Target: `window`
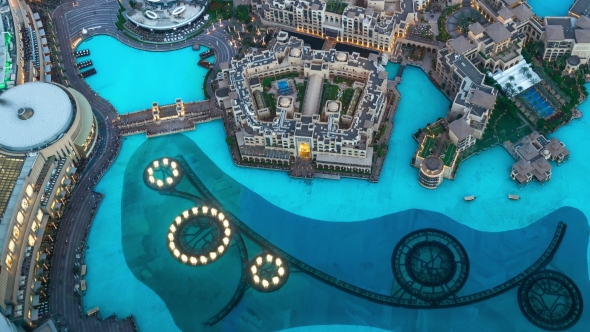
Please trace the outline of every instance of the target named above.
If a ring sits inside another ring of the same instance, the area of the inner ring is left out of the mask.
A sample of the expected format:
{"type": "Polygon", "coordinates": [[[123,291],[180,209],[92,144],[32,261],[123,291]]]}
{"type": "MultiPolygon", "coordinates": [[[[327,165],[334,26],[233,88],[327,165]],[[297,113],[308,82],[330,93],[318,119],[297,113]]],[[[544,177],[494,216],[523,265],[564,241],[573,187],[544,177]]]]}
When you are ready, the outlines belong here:
{"type": "Polygon", "coordinates": [[[29,198],[32,197],[33,191],[33,187],[29,184],[26,189],[26,193],[29,198]]]}
{"type": "Polygon", "coordinates": [[[23,224],[22,223],[24,220],[24,214],[23,216],[22,212],[19,211],[17,215],[17,218],[16,218],[19,224],[23,224]]]}
{"type": "Polygon", "coordinates": [[[37,213],[36,217],[39,222],[41,222],[43,217],[43,212],[40,208],[37,213]]]}
{"type": "Polygon", "coordinates": [[[9,243],[8,248],[11,251],[9,252],[14,252],[15,244],[15,242],[11,239],[9,243]]]}
{"type": "Polygon", "coordinates": [[[14,226],[13,231],[13,236],[17,239],[18,239],[20,235],[20,231],[17,226],[14,226]]]}
{"type": "Polygon", "coordinates": [[[10,255],[7,255],[6,258],[5,262],[7,267],[10,268],[11,268],[12,264],[12,259],[10,255]]]}
{"type": "Polygon", "coordinates": [[[28,200],[25,198],[23,198],[21,202],[21,206],[25,212],[26,212],[29,206],[28,200]]]}
{"type": "Polygon", "coordinates": [[[30,234],[28,238],[28,245],[31,246],[31,247],[35,245],[35,242],[36,240],[34,236],[30,234]]]}

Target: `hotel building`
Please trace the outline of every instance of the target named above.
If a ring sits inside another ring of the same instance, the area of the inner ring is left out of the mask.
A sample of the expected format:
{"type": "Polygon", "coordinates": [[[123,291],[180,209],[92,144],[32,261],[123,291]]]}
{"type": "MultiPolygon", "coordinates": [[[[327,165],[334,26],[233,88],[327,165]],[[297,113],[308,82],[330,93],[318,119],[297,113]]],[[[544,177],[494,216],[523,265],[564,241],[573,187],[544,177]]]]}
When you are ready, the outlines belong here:
{"type": "Polygon", "coordinates": [[[46,269],[44,261],[48,255],[42,241],[46,227],[56,227],[52,222],[61,217],[64,204],[76,182],[76,162],[89,156],[96,142],[97,124],[88,101],[76,90],[52,83],[29,82],[10,89],[1,94],[0,115],[3,119],[0,126],[0,312],[19,325],[33,326],[39,315],[37,307],[41,304],[39,299],[47,295],[46,269]]]}
{"type": "Polygon", "coordinates": [[[312,50],[304,45],[302,40],[293,37],[277,42],[273,48],[258,55],[249,54],[240,60],[234,60],[229,64],[222,64],[220,89],[216,91],[217,103],[233,115],[237,127],[242,129],[236,135],[243,161],[289,164],[297,158],[310,159],[316,163],[318,169],[329,169],[370,174],[372,168],[374,135],[381,123],[386,110],[387,76],[376,54],[370,54],[368,58],[363,58],[357,53],[312,50]],[[308,81],[304,99],[298,105],[293,95],[277,96],[276,116],[272,117],[268,106],[263,100],[261,83],[265,77],[271,77],[292,72],[308,81]],[[354,81],[352,88],[356,90],[349,107],[336,100],[327,100],[320,104],[324,82],[333,77],[339,77],[354,81]]]}

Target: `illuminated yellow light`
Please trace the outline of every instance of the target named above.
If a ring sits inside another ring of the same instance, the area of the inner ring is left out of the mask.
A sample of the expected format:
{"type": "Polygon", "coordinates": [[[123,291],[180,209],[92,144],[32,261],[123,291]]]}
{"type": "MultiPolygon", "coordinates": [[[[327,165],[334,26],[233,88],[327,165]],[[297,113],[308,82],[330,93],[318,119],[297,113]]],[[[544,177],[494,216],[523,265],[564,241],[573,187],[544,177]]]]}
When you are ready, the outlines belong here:
{"type": "Polygon", "coordinates": [[[155,182],[155,178],[154,177],[150,175],[149,177],[149,181],[150,183],[154,183],[155,182]]]}
{"type": "Polygon", "coordinates": [[[169,244],[169,248],[172,250],[176,249],[175,248],[175,243],[174,242],[170,242],[169,244]]]}
{"type": "Polygon", "coordinates": [[[173,223],[170,227],[170,231],[174,233],[176,230],[176,228],[174,224],[173,223]]]}
{"type": "Polygon", "coordinates": [[[217,257],[217,253],[213,252],[210,252],[209,257],[210,255],[211,260],[215,260],[217,257]]]}
{"type": "Polygon", "coordinates": [[[171,241],[175,240],[174,239],[174,235],[171,233],[168,234],[168,239],[171,241]]]}
{"type": "Polygon", "coordinates": [[[256,263],[258,266],[262,265],[263,260],[262,257],[257,257],[256,259],[256,263]]]}
{"type": "Polygon", "coordinates": [[[180,256],[180,253],[178,249],[174,249],[174,251],[173,251],[175,256],[178,257],[180,256]]]}
{"type": "Polygon", "coordinates": [[[262,285],[264,288],[268,288],[269,286],[269,282],[265,279],[262,280],[262,285]]]}
{"type": "Polygon", "coordinates": [[[169,185],[173,183],[173,179],[171,177],[167,177],[166,180],[167,184],[169,185]]]}
{"type": "Polygon", "coordinates": [[[198,261],[197,260],[195,257],[190,257],[190,262],[192,265],[196,265],[198,261]]]}
{"type": "Polygon", "coordinates": [[[274,285],[277,285],[278,284],[280,279],[278,278],[280,277],[276,277],[276,276],[272,278],[272,281],[274,285]]]}
{"type": "Polygon", "coordinates": [[[229,243],[229,239],[228,237],[224,237],[222,240],[224,245],[227,246],[229,243]]]}
{"type": "Polygon", "coordinates": [[[181,257],[182,262],[185,263],[188,261],[188,257],[184,254],[182,254],[181,257]]]}
{"type": "Polygon", "coordinates": [[[231,230],[228,228],[226,228],[224,234],[225,232],[225,235],[229,237],[231,234],[231,230]]]}
{"type": "Polygon", "coordinates": [[[229,222],[226,220],[223,221],[223,226],[227,228],[228,226],[229,228],[229,222]]]}
{"type": "Polygon", "coordinates": [[[222,254],[224,251],[225,247],[222,245],[221,245],[217,248],[219,253],[222,254]]]}
{"type": "Polygon", "coordinates": [[[172,161],[170,166],[172,167],[170,168],[176,169],[177,165],[176,162],[172,161]]]}
{"type": "Polygon", "coordinates": [[[153,175],[153,170],[151,167],[147,169],[149,175],[153,175]]]}
{"type": "Polygon", "coordinates": [[[197,215],[198,213],[198,208],[194,207],[191,209],[191,210],[194,215],[197,215]]]}
{"type": "Polygon", "coordinates": [[[172,172],[174,177],[178,177],[179,173],[178,170],[174,169],[172,172]]]}
{"type": "Polygon", "coordinates": [[[211,211],[211,215],[216,216],[217,216],[217,211],[218,213],[217,209],[212,208],[211,211]]]}
{"type": "Polygon", "coordinates": [[[222,221],[226,218],[225,217],[223,213],[219,213],[218,216],[219,220],[222,221]]]}
{"type": "Polygon", "coordinates": [[[205,256],[200,256],[200,261],[202,264],[206,264],[208,260],[207,259],[205,256]]]}
{"type": "Polygon", "coordinates": [[[278,270],[278,273],[280,277],[281,275],[281,278],[284,274],[284,268],[282,267],[281,266],[278,270]]]}
{"type": "Polygon", "coordinates": [[[282,260],[279,258],[278,257],[275,261],[276,266],[281,266],[282,264],[282,260]]]}
{"type": "Polygon", "coordinates": [[[269,254],[267,254],[266,258],[268,263],[272,262],[273,258],[273,256],[269,254]]]}
{"type": "Polygon", "coordinates": [[[163,181],[158,179],[156,182],[156,183],[158,187],[162,187],[163,185],[163,181]]]}
{"type": "Polygon", "coordinates": [[[157,160],[153,162],[153,166],[156,168],[160,167],[159,166],[159,161],[157,160]]]}
{"type": "Polygon", "coordinates": [[[254,264],[251,268],[251,270],[252,274],[256,274],[257,272],[257,268],[254,264]]]}
{"type": "Polygon", "coordinates": [[[209,210],[210,209],[206,206],[204,206],[202,207],[203,213],[207,214],[209,210]]]}
{"type": "Polygon", "coordinates": [[[257,285],[260,281],[260,279],[258,275],[254,275],[253,278],[253,280],[257,285]]]}
{"type": "Polygon", "coordinates": [[[168,158],[165,158],[161,161],[163,161],[163,165],[168,165],[168,158]]]}

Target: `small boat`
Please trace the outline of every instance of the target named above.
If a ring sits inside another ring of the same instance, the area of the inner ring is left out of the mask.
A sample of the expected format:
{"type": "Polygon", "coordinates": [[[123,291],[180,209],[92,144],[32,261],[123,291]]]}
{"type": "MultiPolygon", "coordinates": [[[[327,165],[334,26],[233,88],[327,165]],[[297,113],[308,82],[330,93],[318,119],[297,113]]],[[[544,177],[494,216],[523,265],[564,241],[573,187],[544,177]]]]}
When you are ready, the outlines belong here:
{"type": "Polygon", "coordinates": [[[517,195],[509,194],[508,197],[509,199],[514,200],[518,200],[521,198],[517,195]]]}
{"type": "Polygon", "coordinates": [[[476,197],[472,195],[468,196],[465,196],[464,199],[466,201],[472,201],[476,199],[476,197]]]}

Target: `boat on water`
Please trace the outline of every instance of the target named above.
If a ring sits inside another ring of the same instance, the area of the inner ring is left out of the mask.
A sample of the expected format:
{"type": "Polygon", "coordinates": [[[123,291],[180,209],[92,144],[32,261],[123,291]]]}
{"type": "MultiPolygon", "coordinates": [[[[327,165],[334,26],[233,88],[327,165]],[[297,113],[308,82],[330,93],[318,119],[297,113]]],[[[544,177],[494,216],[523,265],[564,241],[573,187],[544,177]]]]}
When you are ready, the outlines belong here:
{"type": "Polygon", "coordinates": [[[464,199],[466,201],[472,201],[476,199],[476,196],[471,195],[469,196],[465,196],[464,199]]]}
{"type": "Polygon", "coordinates": [[[518,200],[521,198],[518,195],[510,194],[508,196],[509,199],[514,200],[518,200]]]}

